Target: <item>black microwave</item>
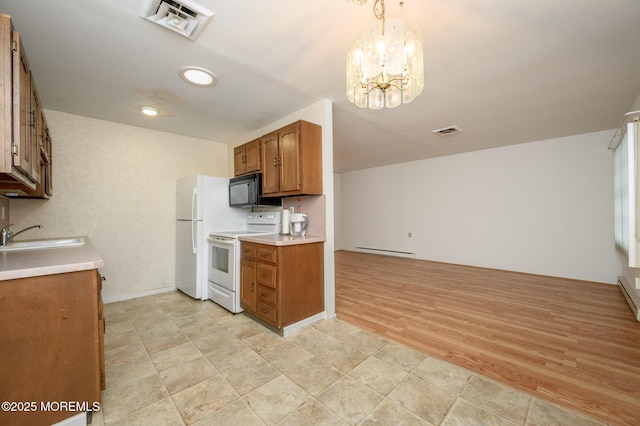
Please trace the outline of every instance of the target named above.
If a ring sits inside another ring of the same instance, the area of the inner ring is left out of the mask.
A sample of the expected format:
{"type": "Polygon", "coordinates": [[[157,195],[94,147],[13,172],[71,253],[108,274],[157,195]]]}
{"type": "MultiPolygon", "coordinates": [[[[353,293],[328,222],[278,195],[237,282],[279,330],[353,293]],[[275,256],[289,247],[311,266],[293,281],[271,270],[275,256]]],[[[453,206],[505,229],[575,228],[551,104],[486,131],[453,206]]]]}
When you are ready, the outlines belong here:
{"type": "Polygon", "coordinates": [[[248,207],[260,205],[281,205],[281,197],[262,197],[262,173],[253,173],[229,179],[229,206],[234,207],[248,207]]]}

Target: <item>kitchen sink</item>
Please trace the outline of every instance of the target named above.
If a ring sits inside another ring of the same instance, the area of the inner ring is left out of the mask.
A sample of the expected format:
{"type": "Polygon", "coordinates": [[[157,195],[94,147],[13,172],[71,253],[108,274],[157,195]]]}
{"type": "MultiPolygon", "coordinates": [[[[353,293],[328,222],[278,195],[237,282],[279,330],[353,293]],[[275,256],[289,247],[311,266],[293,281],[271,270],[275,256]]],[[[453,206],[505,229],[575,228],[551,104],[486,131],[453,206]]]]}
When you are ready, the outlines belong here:
{"type": "Polygon", "coordinates": [[[10,242],[8,245],[0,247],[0,252],[14,251],[25,250],[46,249],[60,247],[67,247],[80,246],[85,244],[84,238],[78,237],[72,238],[46,239],[40,240],[24,241],[10,242]]]}

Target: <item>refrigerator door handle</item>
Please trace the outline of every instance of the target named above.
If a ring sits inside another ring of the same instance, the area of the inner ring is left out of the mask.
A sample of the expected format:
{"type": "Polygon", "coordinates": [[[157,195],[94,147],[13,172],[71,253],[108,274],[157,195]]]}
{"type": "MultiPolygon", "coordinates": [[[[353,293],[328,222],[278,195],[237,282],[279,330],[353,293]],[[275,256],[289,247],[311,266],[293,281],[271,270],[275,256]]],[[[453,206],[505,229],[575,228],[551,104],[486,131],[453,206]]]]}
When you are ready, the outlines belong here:
{"type": "Polygon", "coordinates": [[[193,220],[197,220],[198,218],[196,217],[197,201],[197,188],[194,187],[193,190],[192,194],[191,219],[193,220]]]}
{"type": "Polygon", "coordinates": [[[196,241],[197,235],[196,237],[197,227],[197,222],[195,221],[191,221],[191,229],[192,251],[193,254],[196,254],[196,241]]]}
{"type": "Polygon", "coordinates": [[[197,187],[194,187],[193,190],[192,195],[191,218],[192,219],[191,224],[192,230],[191,234],[192,246],[192,253],[196,255],[196,239],[197,223],[194,221],[198,218],[196,217],[197,201],[197,187]]]}

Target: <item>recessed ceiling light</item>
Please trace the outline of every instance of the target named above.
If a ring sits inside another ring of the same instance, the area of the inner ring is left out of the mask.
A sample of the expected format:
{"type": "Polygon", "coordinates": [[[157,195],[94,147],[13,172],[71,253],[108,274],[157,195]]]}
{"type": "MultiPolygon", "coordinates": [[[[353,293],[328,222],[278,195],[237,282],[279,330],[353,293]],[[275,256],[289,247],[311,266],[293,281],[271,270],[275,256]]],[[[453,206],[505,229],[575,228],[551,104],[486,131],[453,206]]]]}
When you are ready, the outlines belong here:
{"type": "Polygon", "coordinates": [[[159,109],[152,106],[141,106],[141,108],[140,109],[143,114],[153,117],[158,115],[160,111],[159,109]]]}
{"type": "Polygon", "coordinates": [[[194,85],[203,87],[214,86],[217,82],[217,77],[210,71],[203,68],[190,66],[181,69],[179,74],[186,82],[194,85]]]}

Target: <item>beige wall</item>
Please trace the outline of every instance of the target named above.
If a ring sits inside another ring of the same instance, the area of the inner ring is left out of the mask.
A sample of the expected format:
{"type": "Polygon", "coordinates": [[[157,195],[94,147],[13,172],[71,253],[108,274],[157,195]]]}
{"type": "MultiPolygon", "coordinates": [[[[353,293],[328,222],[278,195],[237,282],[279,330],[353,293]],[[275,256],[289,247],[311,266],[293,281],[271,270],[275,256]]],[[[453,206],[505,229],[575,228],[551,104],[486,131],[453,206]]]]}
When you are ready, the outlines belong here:
{"type": "Polygon", "coordinates": [[[53,176],[54,194],[50,201],[11,199],[11,218],[17,230],[35,224],[43,224],[44,228],[23,234],[25,239],[83,235],[88,236],[104,259],[106,265],[100,270],[106,278],[103,296],[108,301],[151,293],[175,286],[175,191],[176,179],[195,174],[229,177],[228,148],[225,144],[160,132],[52,111],[45,111],[53,139],[53,176]]]}

